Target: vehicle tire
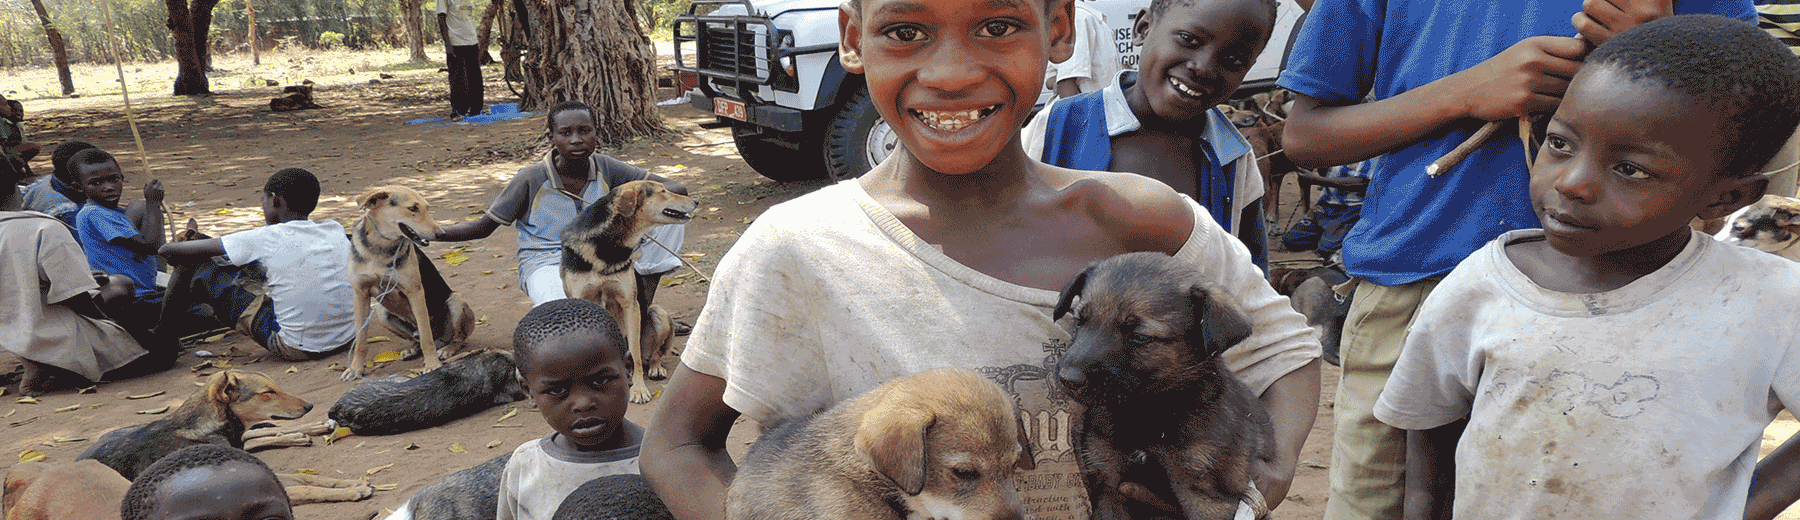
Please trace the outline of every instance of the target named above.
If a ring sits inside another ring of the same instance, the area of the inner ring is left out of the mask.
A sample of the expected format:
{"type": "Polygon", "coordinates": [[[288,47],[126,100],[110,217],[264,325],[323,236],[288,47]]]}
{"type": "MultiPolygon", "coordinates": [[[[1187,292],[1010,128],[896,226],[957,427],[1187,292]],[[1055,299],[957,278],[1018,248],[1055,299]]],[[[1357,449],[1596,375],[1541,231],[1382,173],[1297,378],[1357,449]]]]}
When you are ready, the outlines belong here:
{"type": "Polygon", "coordinates": [[[763,176],[779,182],[791,182],[817,179],[826,177],[826,171],[822,162],[815,159],[818,147],[817,140],[796,136],[788,136],[734,126],[733,137],[738,152],[746,164],[763,176]]]}
{"type": "Polygon", "coordinates": [[[856,85],[842,106],[833,116],[826,127],[822,140],[825,168],[832,178],[840,180],[858,177],[866,173],[900,146],[897,137],[875,108],[866,86],[856,85]]]}

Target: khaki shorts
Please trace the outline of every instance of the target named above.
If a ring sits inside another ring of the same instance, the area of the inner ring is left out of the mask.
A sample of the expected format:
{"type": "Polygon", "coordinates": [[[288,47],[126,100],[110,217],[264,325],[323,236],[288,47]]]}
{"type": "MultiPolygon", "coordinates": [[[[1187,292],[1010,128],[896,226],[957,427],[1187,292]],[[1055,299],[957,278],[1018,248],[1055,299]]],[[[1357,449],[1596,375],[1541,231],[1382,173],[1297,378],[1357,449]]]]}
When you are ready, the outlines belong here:
{"type": "Polygon", "coordinates": [[[1333,406],[1334,428],[1333,460],[1329,470],[1332,489],[1324,518],[1339,520],[1362,519],[1387,520],[1400,518],[1403,504],[1406,432],[1381,423],[1373,415],[1373,406],[1398,358],[1409,326],[1416,315],[1418,307],[1441,279],[1429,278],[1405,285],[1383,286],[1363,280],[1356,286],[1352,303],[1347,315],[1341,348],[1342,374],[1333,406]]]}

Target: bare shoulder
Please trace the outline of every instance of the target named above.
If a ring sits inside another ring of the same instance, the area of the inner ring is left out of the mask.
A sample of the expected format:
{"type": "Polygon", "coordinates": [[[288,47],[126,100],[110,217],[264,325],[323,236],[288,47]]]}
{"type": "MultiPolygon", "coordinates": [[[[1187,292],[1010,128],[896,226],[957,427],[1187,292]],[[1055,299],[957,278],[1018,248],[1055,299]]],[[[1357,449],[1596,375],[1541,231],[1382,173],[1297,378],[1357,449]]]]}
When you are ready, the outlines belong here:
{"type": "Polygon", "coordinates": [[[1044,178],[1060,188],[1066,204],[1085,209],[1099,226],[1115,236],[1123,238],[1131,249],[1141,251],[1160,251],[1173,254],[1183,246],[1194,229],[1194,216],[1190,204],[1186,199],[1163,183],[1137,174],[1078,170],[1049,167],[1044,178]]]}

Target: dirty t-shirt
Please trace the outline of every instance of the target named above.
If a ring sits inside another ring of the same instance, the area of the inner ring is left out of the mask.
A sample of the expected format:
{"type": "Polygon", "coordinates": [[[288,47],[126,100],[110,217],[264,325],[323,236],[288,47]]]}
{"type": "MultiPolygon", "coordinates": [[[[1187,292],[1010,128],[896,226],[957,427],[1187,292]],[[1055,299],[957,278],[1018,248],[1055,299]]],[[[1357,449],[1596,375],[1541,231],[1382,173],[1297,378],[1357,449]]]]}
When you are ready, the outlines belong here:
{"type": "MultiPolygon", "coordinates": [[[[501,476],[495,520],[549,520],[567,496],[580,486],[591,480],[607,476],[626,474],[639,474],[639,444],[607,451],[583,452],[562,449],[551,441],[559,433],[553,433],[542,438],[525,442],[515,449],[501,476]]],[[[625,420],[626,437],[642,439],[642,427],[625,420]]]]}
{"type": "MultiPolygon", "coordinates": [[[[855,396],[898,377],[938,367],[966,368],[988,375],[1019,402],[1038,467],[1022,474],[1018,483],[1029,519],[1085,519],[1089,508],[1072,443],[1083,410],[1055,387],[1050,371],[1070,341],[1067,329],[1050,319],[1059,293],[1004,282],[956,262],[920,238],[866,194],[858,182],[844,182],[773,207],[758,218],[722,259],[682,361],[691,369],[726,380],[725,404],[764,425],[819,412],[840,400],[855,396]]],[[[1255,324],[1253,336],[1225,354],[1226,363],[1258,394],[1282,376],[1319,357],[1316,334],[1263,279],[1243,246],[1214,223],[1194,204],[1195,231],[1178,255],[1236,295],[1255,324]]]]}
{"type": "Polygon", "coordinates": [[[1543,236],[1539,229],[1510,232],[1484,246],[1450,273],[1422,304],[1397,364],[1373,411],[1379,420],[1403,429],[1430,429],[1469,415],[1470,422],[1456,449],[1455,518],[1664,518],[1741,519],[1764,430],[1780,410],[1800,401],[1800,309],[1790,303],[1800,291],[1800,265],[1750,248],[1727,246],[1697,232],[1670,264],[1617,290],[1594,294],[1561,293],[1537,286],[1505,256],[1505,243],[1543,236]]]}
{"type": "Polygon", "coordinates": [[[279,329],[277,333],[283,344],[307,352],[325,352],[349,343],[354,339],[356,331],[353,306],[354,296],[348,269],[351,245],[341,224],[333,220],[314,221],[297,219],[225,235],[221,240],[227,258],[234,266],[259,261],[263,263],[268,276],[267,290],[279,329]]]}

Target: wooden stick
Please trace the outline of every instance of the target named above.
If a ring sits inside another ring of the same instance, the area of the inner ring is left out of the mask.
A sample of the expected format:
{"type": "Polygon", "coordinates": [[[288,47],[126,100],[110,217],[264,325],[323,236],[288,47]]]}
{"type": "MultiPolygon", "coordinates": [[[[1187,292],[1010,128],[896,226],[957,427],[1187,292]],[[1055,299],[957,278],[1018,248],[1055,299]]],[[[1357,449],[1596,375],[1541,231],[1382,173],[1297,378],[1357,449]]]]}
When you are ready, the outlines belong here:
{"type": "MultiPolygon", "coordinates": [[[[122,58],[117,40],[117,28],[113,21],[111,0],[103,0],[102,3],[108,26],[108,44],[115,62],[115,67],[119,80],[127,121],[137,147],[141,167],[145,173],[154,179],[142,137],[135,122],[135,117],[129,97],[129,87],[122,69],[122,58]]],[[[146,210],[162,211],[167,229],[167,240],[173,240],[175,233],[175,225],[166,206],[159,204],[158,208],[146,208],[146,210]]]]}
{"type": "Polygon", "coordinates": [[[1498,121],[1489,121],[1472,135],[1452,150],[1431,163],[1426,169],[1428,175],[1435,178],[1443,171],[1454,166],[1459,163],[1494,135],[1507,119],[1498,121]]]}

